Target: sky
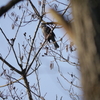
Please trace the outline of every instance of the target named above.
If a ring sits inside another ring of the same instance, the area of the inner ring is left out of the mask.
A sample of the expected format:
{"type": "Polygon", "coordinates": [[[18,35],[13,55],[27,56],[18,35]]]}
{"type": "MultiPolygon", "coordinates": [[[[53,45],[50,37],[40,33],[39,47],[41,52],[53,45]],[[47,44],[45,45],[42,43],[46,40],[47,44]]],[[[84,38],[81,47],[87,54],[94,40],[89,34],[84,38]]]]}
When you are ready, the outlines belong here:
{"type": "MultiPolygon", "coordinates": [[[[40,81],[40,87],[42,96],[45,96],[45,100],[54,100],[56,99],[56,95],[58,95],[58,100],[63,96],[63,99],[61,100],[72,100],[69,95],[69,91],[71,87],[71,84],[70,84],[63,79],[58,72],[58,68],[56,64],[57,63],[54,63],[54,67],[51,71],[50,67],[50,63],[55,61],[54,60],[52,57],[41,56],[45,53],[45,50],[42,50],[40,55],[39,60],[41,64],[40,69],[39,67],[38,73],[40,81]],[[62,88],[57,79],[58,77],[59,79],[63,85],[65,87],[66,91],[62,88]]],[[[0,19],[0,26],[3,30],[9,39],[10,39],[15,36],[16,32],[18,28],[17,25],[12,31],[12,26],[14,23],[12,19],[10,17],[12,12],[17,14],[20,16],[22,16],[22,11],[18,10],[18,7],[15,7],[15,9],[11,9],[11,10],[7,12],[6,17],[2,16],[0,19]]],[[[32,35],[33,36],[38,23],[37,20],[36,22],[32,22],[23,27],[20,28],[18,34],[15,45],[14,46],[17,53],[19,56],[18,47],[18,43],[22,44],[21,45],[25,43],[25,37],[22,35],[26,32],[27,32],[27,36],[30,35],[32,35]]],[[[60,65],[60,69],[63,74],[66,78],[67,79],[71,82],[73,80],[74,80],[69,74],[73,74],[80,78],[80,74],[76,67],[69,64],[65,62],[62,62],[58,61],[59,65],[60,65]]],[[[0,31],[0,54],[4,57],[8,54],[9,46],[4,37],[0,31]]],[[[17,65],[16,61],[12,52],[11,52],[8,58],[7,57],[7,61],[11,63],[12,65],[17,67],[17,65]]],[[[63,34],[64,36],[65,32],[63,29],[59,30],[60,29],[55,29],[54,31],[57,35],[56,34],[56,39],[59,39],[63,34]]],[[[43,37],[40,27],[38,31],[38,36],[36,40],[36,45],[40,45],[38,39],[38,37],[41,41],[42,43],[43,39],[43,37]]],[[[36,82],[36,77],[34,73],[33,75],[28,77],[31,86],[32,85],[36,82]]],[[[66,53],[65,50],[62,52],[65,56],[65,58],[68,57],[69,54],[73,56],[77,57],[77,56],[76,52],[71,53],[69,52],[66,53]]],[[[74,90],[73,91],[75,94],[80,95],[82,94],[80,89],[73,87],[74,90]]],[[[2,0],[0,3],[0,8],[3,4],[4,6],[9,0],[2,0]]],[[[0,84],[0,86],[7,83],[6,82],[5,79],[1,78],[0,79],[2,81],[0,84]]],[[[34,0],[34,5],[40,10],[37,0],[34,0]]],[[[20,85],[14,84],[18,89],[20,88],[24,89],[25,88],[20,85]]],[[[74,83],[80,86],[80,82],[77,80],[74,81],[74,83]]],[[[17,74],[14,74],[15,79],[21,77],[17,74]]],[[[74,60],[76,59],[71,58],[71,61],[76,61],[78,60],[74,60]]],[[[68,39],[67,35],[64,40],[65,42],[67,37],[67,39],[68,39]]],[[[0,92],[1,91],[5,88],[0,88],[0,92]]],[[[62,0],[61,2],[66,2],[66,0],[62,0]]],[[[61,9],[63,7],[60,5],[59,9],[61,9]]],[[[2,67],[2,63],[0,60],[0,64],[2,67]]],[[[0,73],[2,73],[2,69],[0,69],[0,73]]],[[[29,8],[32,12],[32,8],[30,7],[29,8]]],[[[20,5],[23,3],[20,3],[16,5],[20,5]]],[[[29,19],[31,19],[27,17],[27,21],[29,19]]],[[[46,20],[44,19],[46,22],[47,20],[46,18],[46,20]]],[[[69,39],[68,42],[69,43],[70,43],[69,39]]],[[[52,2],[50,0],[48,1],[52,2]]],[[[58,42],[59,44],[61,43],[59,42],[58,42]]],[[[7,66],[4,67],[7,68],[7,66]]],[[[6,88],[7,90],[7,87],[6,88]]],[[[80,97],[81,99],[81,96],[80,97]]]]}

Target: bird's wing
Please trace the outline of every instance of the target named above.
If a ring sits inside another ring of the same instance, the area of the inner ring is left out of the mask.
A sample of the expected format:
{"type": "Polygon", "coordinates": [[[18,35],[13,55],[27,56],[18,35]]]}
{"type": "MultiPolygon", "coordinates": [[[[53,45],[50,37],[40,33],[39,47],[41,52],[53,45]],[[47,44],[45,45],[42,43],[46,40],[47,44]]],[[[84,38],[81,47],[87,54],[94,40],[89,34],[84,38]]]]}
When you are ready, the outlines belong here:
{"type": "Polygon", "coordinates": [[[51,29],[51,28],[47,26],[46,28],[48,35],[49,33],[53,35],[52,36],[55,38],[55,35],[53,31],[52,32],[52,33],[50,33],[51,29]]]}
{"type": "Polygon", "coordinates": [[[46,30],[47,34],[49,34],[51,30],[51,28],[47,26],[45,32],[46,30]]]}

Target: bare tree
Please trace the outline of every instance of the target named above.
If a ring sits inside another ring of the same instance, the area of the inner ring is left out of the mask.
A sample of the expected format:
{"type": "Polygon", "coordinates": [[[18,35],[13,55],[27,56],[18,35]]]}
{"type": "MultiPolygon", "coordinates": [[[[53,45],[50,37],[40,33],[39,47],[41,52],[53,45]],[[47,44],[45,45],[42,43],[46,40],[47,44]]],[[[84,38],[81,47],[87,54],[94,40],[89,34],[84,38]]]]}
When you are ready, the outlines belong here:
{"type": "MultiPolygon", "coordinates": [[[[59,25],[58,26],[55,22],[53,18],[49,18],[47,7],[50,7],[61,13],[62,16],[66,17],[68,23],[72,23],[72,13],[70,9],[71,5],[69,1],[67,4],[57,0],[50,1],[44,0],[38,1],[38,4],[39,8],[35,6],[32,0],[11,0],[8,4],[0,8],[0,16],[4,17],[2,18],[4,19],[8,18],[12,20],[11,27],[13,32],[15,32],[14,36],[9,36],[9,32],[7,32],[5,28],[0,27],[0,31],[8,48],[9,49],[5,51],[5,56],[1,51],[0,54],[0,60],[2,61],[1,66],[1,70],[2,70],[1,74],[1,78],[5,78],[6,84],[1,86],[0,87],[5,89],[2,92],[1,90],[0,97],[3,99],[8,99],[17,100],[15,99],[21,100],[21,99],[25,100],[25,96],[26,97],[30,100],[45,100],[45,97],[48,92],[47,90],[45,93],[46,94],[42,94],[40,81],[39,77],[39,73],[38,73],[41,67],[43,62],[42,63],[40,57],[45,57],[47,61],[47,57],[48,57],[52,59],[49,65],[48,65],[51,70],[55,69],[55,65],[56,63],[57,70],[60,76],[56,78],[58,79],[57,80],[60,85],[64,90],[69,92],[71,99],[79,99],[79,97],[74,91],[73,87],[80,88],[82,87],[75,84],[75,80],[79,80],[76,75],[72,73],[68,73],[67,75],[71,76],[72,80],[70,81],[67,79],[60,67],[61,66],[59,62],[65,63],[73,66],[80,71],[78,59],[74,57],[75,56],[71,54],[76,51],[76,47],[73,42],[68,39],[70,38],[66,38],[66,33],[61,35],[59,38],[58,35],[55,30],[59,30],[63,27],[59,25]],[[41,34],[40,36],[39,31],[42,22],[43,23],[49,27],[48,35],[45,37],[41,34]],[[25,28],[24,34],[20,32],[21,28],[24,28],[34,22],[38,22],[33,26],[31,26],[31,28],[35,27],[33,34],[31,31],[31,35],[25,28]],[[55,51],[54,45],[54,41],[53,40],[48,42],[47,39],[48,41],[52,32],[56,39],[56,43],[60,44],[59,45],[59,49],[57,45],[57,49],[55,51]],[[71,85],[70,86],[69,89],[65,89],[65,86],[63,85],[61,80],[60,80],[60,77],[71,85]],[[15,84],[22,86],[27,90],[25,91],[21,90],[19,91],[15,84]],[[22,42],[18,41],[19,37],[20,38],[19,34],[23,34],[21,38],[22,42]],[[36,77],[30,81],[31,80],[27,77],[36,77]],[[13,61],[9,60],[14,58],[14,64],[13,66],[13,61]],[[59,10],[60,4],[63,8],[59,10]],[[9,11],[7,11],[11,8],[13,8],[9,11]],[[13,76],[17,74],[17,77],[13,76]],[[35,80],[37,81],[35,83],[34,79],[35,80]],[[8,91],[5,93],[5,90],[8,91]],[[16,12],[18,11],[19,13],[16,12]]],[[[59,100],[63,100],[63,96],[61,96],[59,100]]],[[[56,95],[56,100],[58,100],[58,95],[56,95]]]]}

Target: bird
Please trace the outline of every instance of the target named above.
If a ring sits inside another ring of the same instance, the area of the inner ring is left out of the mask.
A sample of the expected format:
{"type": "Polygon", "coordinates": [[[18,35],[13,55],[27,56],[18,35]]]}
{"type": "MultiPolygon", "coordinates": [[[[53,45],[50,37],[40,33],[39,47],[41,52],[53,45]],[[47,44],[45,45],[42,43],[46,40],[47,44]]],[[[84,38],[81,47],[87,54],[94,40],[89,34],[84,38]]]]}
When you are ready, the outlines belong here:
{"type": "Polygon", "coordinates": [[[41,23],[41,26],[42,32],[46,40],[50,43],[50,40],[54,43],[55,49],[59,48],[59,46],[55,39],[55,35],[51,28],[46,25],[46,23],[41,23]]]}

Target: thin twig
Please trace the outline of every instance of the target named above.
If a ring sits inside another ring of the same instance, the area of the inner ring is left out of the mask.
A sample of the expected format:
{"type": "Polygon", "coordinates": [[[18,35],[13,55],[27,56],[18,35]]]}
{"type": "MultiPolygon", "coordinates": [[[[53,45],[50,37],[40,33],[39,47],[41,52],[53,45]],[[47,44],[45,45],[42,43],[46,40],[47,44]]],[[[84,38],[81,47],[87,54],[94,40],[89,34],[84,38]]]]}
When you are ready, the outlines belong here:
{"type": "Polygon", "coordinates": [[[20,67],[21,65],[18,60],[17,55],[13,46],[13,44],[15,40],[16,39],[13,39],[13,43],[10,43],[9,39],[7,37],[1,28],[0,29],[1,31],[8,43],[11,47],[15,56],[17,62],[20,67]]]}
{"type": "MultiPolygon", "coordinates": [[[[41,20],[40,20],[37,27],[33,38],[32,41],[29,53],[26,65],[26,67],[25,67],[27,71],[25,72],[27,73],[34,61],[32,61],[30,65],[29,64],[29,59],[30,61],[31,54],[33,47],[34,42],[38,29],[41,22],[41,20]],[[30,66],[28,67],[28,66],[28,65],[30,66]],[[28,68],[27,70],[27,66],[28,68]]],[[[42,18],[41,17],[41,19],[42,19],[42,18]]]]}
{"type": "Polygon", "coordinates": [[[24,17],[25,11],[24,11],[22,17],[21,18],[20,25],[19,23],[18,28],[15,35],[15,40],[17,36],[17,35],[22,23],[22,21],[24,17]]]}
{"type": "Polygon", "coordinates": [[[35,71],[37,82],[39,92],[38,90],[38,92],[41,97],[40,85],[39,78],[37,72],[38,71],[35,71]]]}
{"type": "Polygon", "coordinates": [[[51,51],[58,55],[63,59],[70,64],[74,66],[78,66],[80,65],[74,62],[71,62],[58,53],[55,51],[51,49],[50,48],[51,51]]]}
{"type": "Polygon", "coordinates": [[[83,88],[81,87],[76,85],[71,82],[70,82],[60,73],[61,76],[69,83],[74,86],[78,88],[83,88]]]}
{"type": "Polygon", "coordinates": [[[44,45],[46,41],[46,39],[44,42],[34,57],[27,70],[27,72],[28,72],[32,65],[37,56],[41,50],[44,45]]]}
{"type": "Polygon", "coordinates": [[[41,11],[42,15],[45,13],[45,8],[46,0],[43,0],[42,9],[42,13],[41,11]]]}

